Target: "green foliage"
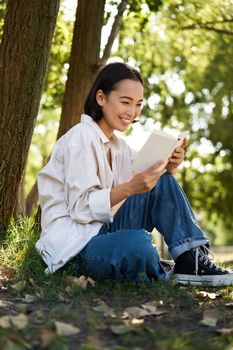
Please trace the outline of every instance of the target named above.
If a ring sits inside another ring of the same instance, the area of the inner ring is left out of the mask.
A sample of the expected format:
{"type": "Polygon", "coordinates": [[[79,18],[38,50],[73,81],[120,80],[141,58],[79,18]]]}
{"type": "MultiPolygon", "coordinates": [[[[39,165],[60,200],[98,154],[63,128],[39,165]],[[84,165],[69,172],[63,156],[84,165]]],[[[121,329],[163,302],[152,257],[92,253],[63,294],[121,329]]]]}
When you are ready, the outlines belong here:
{"type": "MultiPolygon", "coordinates": [[[[233,4],[229,0],[222,2],[217,1],[205,2],[201,0],[165,0],[155,13],[148,9],[140,12],[137,7],[139,20],[129,12],[125,18],[124,25],[119,37],[119,49],[115,54],[139,67],[145,79],[145,103],[142,114],[141,122],[144,123],[148,117],[154,119],[162,128],[166,125],[178,129],[191,129],[191,138],[183,170],[180,175],[180,179],[196,212],[201,214],[204,210],[205,215],[201,215],[204,224],[212,221],[210,235],[220,236],[218,230],[221,226],[223,241],[228,243],[232,242],[233,236],[232,206],[233,196],[232,188],[233,176],[232,168],[233,140],[232,136],[233,124],[232,112],[233,108],[233,88],[232,83],[233,57],[233,4]],[[143,17],[147,19],[142,27],[141,22],[143,17]]],[[[137,1],[135,6],[140,6],[137,1]]]]}
{"type": "Polygon", "coordinates": [[[35,243],[39,236],[38,231],[35,226],[34,220],[35,219],[31,218],[26,219],[20,218],[16,221],[12,220],[8,228],[5,236],[1,243],[0,252],[0,269],[9,268],[14,270],[16,274],[16,278],[27,278],[35,276],[33,275],[41,276],[43,272],[44,266],[40,257],[35,248],[35,243]]]}

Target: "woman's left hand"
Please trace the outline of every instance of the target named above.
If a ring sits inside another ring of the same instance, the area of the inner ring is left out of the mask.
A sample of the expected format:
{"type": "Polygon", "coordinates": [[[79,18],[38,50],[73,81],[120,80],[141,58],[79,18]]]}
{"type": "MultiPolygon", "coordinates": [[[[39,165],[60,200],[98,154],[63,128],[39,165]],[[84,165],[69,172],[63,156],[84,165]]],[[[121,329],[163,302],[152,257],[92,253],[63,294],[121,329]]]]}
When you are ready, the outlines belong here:
{"type": "Polygon", "coordinates": [[[168,163],[166,167],[166,168],[169,173],[174,174],[181,163],[183,162],[185,154],[185,150],[184,150],[187,146],[189,142],[188,139],[184,139],[182,144],[181,146],[176,148],[169,159],[168,163]]]}

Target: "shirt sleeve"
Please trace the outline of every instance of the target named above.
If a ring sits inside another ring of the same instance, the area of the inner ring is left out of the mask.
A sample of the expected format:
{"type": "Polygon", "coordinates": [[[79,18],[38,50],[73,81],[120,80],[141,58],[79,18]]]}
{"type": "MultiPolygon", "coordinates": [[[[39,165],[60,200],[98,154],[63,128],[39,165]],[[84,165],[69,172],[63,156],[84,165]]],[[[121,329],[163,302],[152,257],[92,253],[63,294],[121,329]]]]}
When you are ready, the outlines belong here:
{"type": "Polygon", "coordinates": [[[64,158],[65,172],[65,194],[68,206],[68,210],[71,218],[81,223],[86,224],[95,221],[106,223],[111,222],[113,218],[110,205],[110,194],[111,188],[104,187],[99,175],[99,168],[104,166],[104,159],[100,165],[101,158],[97,153],[93,144],[89,144],[89,147],[85,146],[79,147],[68,147],[64,158]]]}

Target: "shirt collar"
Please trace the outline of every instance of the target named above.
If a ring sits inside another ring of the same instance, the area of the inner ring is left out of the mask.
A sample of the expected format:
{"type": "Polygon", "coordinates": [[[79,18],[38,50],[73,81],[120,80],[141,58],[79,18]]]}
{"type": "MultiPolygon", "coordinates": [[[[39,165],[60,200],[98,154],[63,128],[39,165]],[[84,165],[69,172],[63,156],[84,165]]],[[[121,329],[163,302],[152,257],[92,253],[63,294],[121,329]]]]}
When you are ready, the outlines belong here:
{"type": "MultiPolygon", "coordinates": [[[[101,140],[104,144],[112,141],[112,137],[110,141],[107,136],[104,133],[97,123],[93,120],[93,118],[86,114],[82,114],[81,117],[81,122],[89,125],[93,128],[94,128],[97,133],[99,136],[101,140]]],[[[113,138],[114,140],[115,136],[113,133],[113,138]]]]}

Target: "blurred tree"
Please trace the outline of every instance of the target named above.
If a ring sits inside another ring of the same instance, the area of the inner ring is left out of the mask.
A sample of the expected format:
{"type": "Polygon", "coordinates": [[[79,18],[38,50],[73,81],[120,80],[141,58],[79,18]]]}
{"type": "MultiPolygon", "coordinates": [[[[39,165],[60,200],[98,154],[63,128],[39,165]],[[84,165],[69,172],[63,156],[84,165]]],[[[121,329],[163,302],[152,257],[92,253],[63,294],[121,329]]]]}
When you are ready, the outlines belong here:
{"type": "Polygon", "coordinates": [[[59,5],[59,0],[48,0],[47,2],[31,0],[9,0],[7,3],[7,10],[4,25],[4,29],[0,49],[0,137],[2,146],[0,149],[0,225],[1,229],[5,228],[8,224],[12,214],[16,201],[19,185],[22,179],[28,151],[31,139],[34,124],[37,114],[48,60],[51,43],[56,21],[59,5]]]}
{"type": "Polygon", "coordinates": [[[233,197],[232,183],[233,179],[232,164],[233,140],[231,135],[233,128],[232,108],[233,98],[232,72],[233,66],[233,3],[229,0],[222,2],[215,0],[211,2],[204,2],[200,0],[165,0],[157,13],[151,12],[145,1],[140,4],[141,14],[147,21],[138,21],[136,15],[128,12],[124,22],[124,27],[120,33],[118,50],[115,54],[122,57],[126,61],[134,62],[142,72],[145,79],[145,104],[142,114],[142,123],[149,117],[160,123],[161,127],[167,125],[174,128],[191,129],[191,144],[187,152],[187,160],[180,175],[182,181],[194,208],[200,212],[205,212],[205,222],[212,220],[212,223],[220,222],[229,236],[227,242],[233,241],[232,229],[233,225],[232,217],[233,213],[232,205],[233,197]]]}

